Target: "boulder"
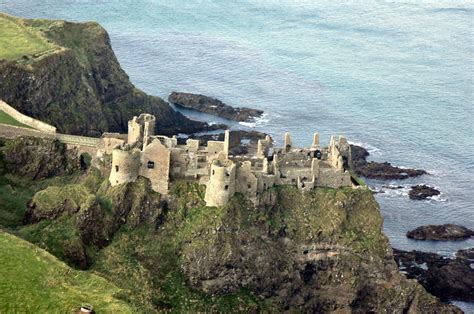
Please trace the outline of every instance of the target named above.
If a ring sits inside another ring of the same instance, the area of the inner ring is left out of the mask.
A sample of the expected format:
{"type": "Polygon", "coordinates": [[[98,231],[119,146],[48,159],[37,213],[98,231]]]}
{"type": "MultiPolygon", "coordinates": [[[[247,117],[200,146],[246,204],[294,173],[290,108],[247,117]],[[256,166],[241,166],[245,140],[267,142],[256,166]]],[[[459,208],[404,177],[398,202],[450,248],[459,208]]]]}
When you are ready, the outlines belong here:
{"type": "Polygon", "coordinates": [[[251,122],[255,118],[260,117],[263,113],[263,111],[255,109],[240,107],[235,108],[222,102],[222,101],[204,95],[178,92],[173,92],[169,95],[168,100],[175,105],[213,115],[240,122],[251,122]]]}
{"type": "Polygon", "coordinates": [[[432,187],[425,185],[415,185],[417,186],[412,186],[410,191],[409,192],[409,198],[415,200],[423,200],[428,198],[429,197],[436,196],[440,194],[440,192],[436,189],[432,187]]]}
{"type": "Polygon", "coordinates": [[[418,240],[448,241],[446,240],[454,241],[463,240],[469,238],[474,235],[474,231],[467,228],[459,225],[449,224],[444,224],[442,225],[431,225],[421,226],[411,231],[407,232],[407,237],[418,240]]]}

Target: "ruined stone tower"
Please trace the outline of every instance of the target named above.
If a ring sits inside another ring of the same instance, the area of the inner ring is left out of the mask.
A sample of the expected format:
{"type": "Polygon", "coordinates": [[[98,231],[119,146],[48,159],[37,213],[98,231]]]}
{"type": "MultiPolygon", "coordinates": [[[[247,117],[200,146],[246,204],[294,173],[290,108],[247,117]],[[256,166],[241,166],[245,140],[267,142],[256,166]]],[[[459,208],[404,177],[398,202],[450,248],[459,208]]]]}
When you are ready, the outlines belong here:
{"type": "Polygon", "coordinates": [[[128,144],[133,145],[138,142],[140,142],[146,145],[147,139],[151,136],[155,135],[155,128],[156,120],[154,116],[149,114],[142,114],[138,117],[133,117],[133,119],[128,122],[128,144]]]}
{"type": "Polygon", "coordinates": [[[112,186],[128,182],[136,181],[140,171],[140,150],[136,149],[126,150],[118,149],[114,149],[112,153],[112,167],[111,172],[109,177],[109,181],[112,186]]]}
{"type": "Polygon", "coordinates": [[[224,206],[228,201],[235,193],[236,167],[235,163],[228,159],[216,159],[212,162],[209,180],[207,184],[205,196],[206,206],[224,206]]]}

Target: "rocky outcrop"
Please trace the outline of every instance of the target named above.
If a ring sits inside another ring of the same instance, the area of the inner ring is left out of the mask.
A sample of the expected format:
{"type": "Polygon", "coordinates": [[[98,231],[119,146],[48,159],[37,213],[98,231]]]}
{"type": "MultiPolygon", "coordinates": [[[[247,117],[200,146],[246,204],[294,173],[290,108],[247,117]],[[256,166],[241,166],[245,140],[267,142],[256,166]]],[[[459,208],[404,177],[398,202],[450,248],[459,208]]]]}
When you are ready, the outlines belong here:
{"type": "Polygon", "coordinates": [[[415,284],[400,277],[393,262],[387,239],[381,232],[382,221],[378,208],[370,191],[342,190],[325,191],[320,189],[304,194],[292,187],[280,187],[261,196],[264,205],[256,209],[243,198],[236,196],[227,207],[219,209],[208,209],[210,218],[193,226],[191,234],[187,231],[180,250],[181,268],[188,282],[196,289],[210,295],[223,295],[236,292],[243,288],[248,289],[261,299],[276,305],[276,311],[327,312],[337,311],[388,312],[458,312],[456,308],[441,304],[415,284]]]}
{"type": "Polygon", "coordinates": [[[418,240],[446,241],[456,241],[463,240],[469,238],[474,235],[474,231],[462,226],[451,224],[445,224],[443,225],[433,225],[421,226],[411,231],[407,232],[407,237],[418,240]]]}
{"type": "Polygon", "coordinates": [[[410,191],[409,192],[409,198],[413,200],[422,200],[435,196],[440,195],[440,192],[436,189],[432,187],[425,185],[418,185],[416,186],[412,186],[410,191]]]}
{"type": "Polygon", "coordinates": [[[145,225],[154,225],[162,214],[163,205],[159,194],[151,190],[149,181],[140,177],[136,182],[125,184],[112,188],[106,185],[103,186],[101,191],[93,192],[83,184],[72,184],[61,187],[57,186],[51,186],[36,193],[29,203],[24,220],[25,225],[20,232],[26,239],[41,246],[70,264],[82,269],[89,267],[91,262],[88,252],[91,246],[100,249],[108,245],[116,232],[123,226],[127,228],[138,228],[145,225]]]}
{"type": "MultiPolygon", "coordinates": [[[[157,116],[157,133],[168,135],[180,133],[190,133],[216,128],[201,122],[193,121],[172,109],[168,103],[157,97],[149,96],[132,85],[127,75],[120,66],[112,49],[107,32],[98,23],[75,23],[58,21],[15,19],[21,25],[33,28],[48,40],[61,48],[26,63],[9,60],[0,60],[0,98],[22,113],[55,126],[60,133],[97,136],[107,131],[126,133],[127,123],[133,116],[145,112],[157,116]]],[[[0,18],[5,17],[0,12],[0,18]]]]}
{"type": "Polygon", "coordinates": [[[434,253],[428,253],[417,251],[410,252],[394,249],[394,253],[395,259],[401,271],[409,278],[413,278],[423,285],[427,291],[435,295],[444,300],[474,301],[474,291],[473,287],[474,279],[474,272],[472,268],[474,264],[474,249],[470,249],[458,251],[455,258],[451,259],[434,253]]]}
{"type": "Polygon", "coordinates": [[[0,145],[0,173],[3,172],[14,174],[29,179],[36,180],[73,173],[81,168],[81,159],[76,150],[67,150],[66,145],[54,139],[34,137],[22,136],[14,139],[3,141],[0,145]]]}
{"type": "Polygon", "coordinates": [[[372,179],[389,180],[397,180],[406,179],[412,177],[417,177],[427,173],[426,171],[419,169],[415,169],[401,168],[394,166],[387,162],[379,163],[381,162],[367,162],[367,157],[369,156],[369,152],[365,148],[355,145],[351,144],[351,148],[353,165],[356,174],[364,177],[372,179]]]}
{"type": "Polygon", "coordinates": [[[189,109],[197,110],[198,111],[232,120],[242,122],[249,122],[262,115],[263,111],[255,109],[240,107],[235,108],[222,102],[219,100],[204,95],[178,92],[173,91],[169,96],[168,99],[171,103],[189,109]]]}

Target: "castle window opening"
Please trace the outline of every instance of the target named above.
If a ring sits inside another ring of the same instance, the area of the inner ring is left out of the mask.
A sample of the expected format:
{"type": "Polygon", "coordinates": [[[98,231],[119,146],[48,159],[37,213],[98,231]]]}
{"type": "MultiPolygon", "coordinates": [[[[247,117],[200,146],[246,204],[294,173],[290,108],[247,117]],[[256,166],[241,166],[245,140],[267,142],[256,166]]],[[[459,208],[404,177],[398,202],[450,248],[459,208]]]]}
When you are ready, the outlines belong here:
{"type": "Polygon", "coordinates": [[[251,184],[248,184],[248,189],[251,189],[252,188],[251,184]]]}
{"type": "Polygon", "coordinates": [[[147,167],[148,169],[152,169],[156,166],[155,165],[154,161],[148,161],[147,163],[147,167]]]}
{"type": "Polygon", "coordinates": [[[215,174],[215,170],[213,170],[212,173],[213,176],[215,174]]]}
{"type": "Polygon", "coordinates": [[[225,185],[225,190],[228,190],[229,186],[227,185],[225,185]]]}
{"type": "Polygon", "coordinates": [[[115,167],[116,172],[119,172],[119,167],[117,164],[115,167]]]}

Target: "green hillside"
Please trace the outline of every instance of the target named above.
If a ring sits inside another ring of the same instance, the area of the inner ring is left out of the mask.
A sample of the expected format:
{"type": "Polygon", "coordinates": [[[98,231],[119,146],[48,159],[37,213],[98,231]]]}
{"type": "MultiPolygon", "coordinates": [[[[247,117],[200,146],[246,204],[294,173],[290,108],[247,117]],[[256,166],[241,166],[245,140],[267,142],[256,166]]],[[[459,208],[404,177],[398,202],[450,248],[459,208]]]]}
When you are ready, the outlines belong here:
{"type": "Polygon", "coordinates": [[[123,313],[130,313],[134,311],[124,302],[117,299],[115,295],[120,292],[119,288],[100,277],[92,273],[74,270],[47,252],[23,240],[0,230],[0,313],[7,313],[61,313],[70,313],[75,310],[83,303],[89,303],[93,305],[96,312],[123,313]]]}

